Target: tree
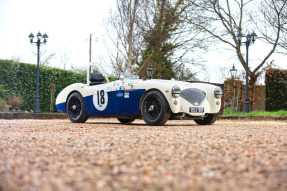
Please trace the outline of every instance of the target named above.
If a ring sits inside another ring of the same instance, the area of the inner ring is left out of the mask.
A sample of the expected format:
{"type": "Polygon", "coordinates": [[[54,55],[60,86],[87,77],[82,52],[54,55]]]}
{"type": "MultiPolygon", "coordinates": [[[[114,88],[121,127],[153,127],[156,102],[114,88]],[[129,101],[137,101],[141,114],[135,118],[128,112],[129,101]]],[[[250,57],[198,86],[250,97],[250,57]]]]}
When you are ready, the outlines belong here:
{"type": "Polygon", "coordinates": [[[175,71],[179,71],[183,67],[185,62],[188,62],[187,55],[193,49],[198,47],[203,44],[195,40],[199,33],[191,33],[194,31],[186,25],[185,14],[190,5],[182,0],[175,0],[171,1],[167,0],[151,0],[145,2],[144,17],[139,21],[144,37],[144,49],[141,56],[141,61],[139,64],[139,68],[140,76],[145,76],[145,69],[151,65],[154,69],[154,77],[159,78],[168,79],[177,77],[175,71]]]}
{"type": "MultiPolygon", "coordinates": [[[[252,9],[254,5],[252,0],[189,0],[194,6],[194,12],[199,13],[196,15],[189,15],[188,19],[190,24],[195,27],[205,32],[205,34],[212,39],[220,42],[225,44],[235,51],[238,59],[245,70],[246,64],[241,49],[241,45],[237,39],[238,32],[242,32],[243,28],[247,28],[248,25],[251,24],[250,19],[248,16],[248,8],[252,9]]],[[[258,77],[262,72],[262,67],[266,62],[268,58],[272,55],[276,48],[280,37],[281,27],[282,23],[280,22],[274,22],[275,27],[274,28],[276,36],[271,40],[269,42],[272,46],[270,50],[267,54],[262,60],[258,62],[254,70],[249,69],[249,75],[250,79],[249,84],[250,88],[250,92],[253,92],[253,88],[256,81],[258,77]]],[[[277,18],[281,15],[282,11],[282,7],[278,9],[275,7],[276,9],[273,14],[277,15],[277,18]]],[[[252,100],[251,102],[251,107],[253,108],[252,100]]],[[[280,21],[280,19],[276,20],[280,21]]]]}
{"type": "Polygon", "coordinates": [[[202,40],[196,37],[200,35],[199,33],[190,28],[185,22],[185,12],[190,5],[182,0],[124,0],[116,0],[117,9],[110,17],[108,21],[109,25],[107,29],[109,36],[113,43],[116,50],[110,54],[110,59],[116,73],[122,72],[126,70],[131,71],[136,71],[141,77],[145,77],[145,69],[151,64],[155,70],[154,77],[159,78],[174,78],[176,76],[174,71],[185,71],[182,70],[186,63],[191,63],[187,53],[190,53],[199,47],[203,46],[202,40]]]}
{"type": "Polygon", "coordinates": [[[137,12],[140,6],[141,1],[137,0],[116,0],[116,11],[111,11],[110,17],[108,21],[108,25],[107,29],[109,36],[113,43],[116,49],[116,55],[111,56],[112,61],[114,67],[118,70],[127,70],[132,73],[132,68],[133,62],[137,61],[139,55],[138,50],[140,47],[141,37],[138,32],[136,22],[138,17],[137,12]],[[118,60],[123,60],[123,62],[118,62],[118,60]],[[113,30],[115,33],[115,35],[112,34],[113,30]]]}
{"type": "Polygon", "coordinates": [[[111,63],[113,68],[115,72],[115,75],[118,76],[120,76],[118,75],[126,70],[124,62],[121,56],[120,57],[120,53],[117,49],[116,53],[112,54],[110,54],[110,63],[111,63]]]}
{"type": "Polygon", "coordinates": [[[79,67],[72,65],[70,70],[76,73],[81,73],[79,74],[87,75],[87,66],[79,66],[79,67]]]}
{"type": "MultiPolygon", "coordinates": [[[[56,56],[56,54],[52,52],[53,53],[48,53],[46,49],[42,47],[41,47],[40,51],[39,55],[40,53],[40,62],[39,64],[43,66],[50,66],[51,63],[50,63],[52,59],[54,59],[56,56]]],[[[36,56],[37,56],[37,52],[32,51],[32,53],[36,56]]]]}
{"type": "Polygon", "coordinates": [[[198,80],[195,76],[195,74],[188,68],[186,68],[184,64],[181,64],[176,68],[175,73],[175,79],[178,80],[185,81],[198,80]]]}
{"type": "Polygon", "coordinates": [[[22,60],[21,56],[17,55],[13,55],[11,59],[12,60],[15,62],[21,62],[22,60]]]}
{"type": "Polygon", "coordinates": [[[261,38],[267,43],[272,45],[276,43],[277,43],[280,48],[285,52],[279,52],[287,55],[287,1],[285,0],[264,0],[259,7],[259,8],[258,12],[262,13],[259,15],[255,13],[251,13],[250,16],[253,22],[256,23],[257,28],[260,33],[261,38]]]}
{"type": "Polygon", "coordinates": [[[69,62],[69,56],[67,51],[65,47],[60,53],[61,62],[63,65],[63,69],[66,70],[66,66],[69,62]]]}

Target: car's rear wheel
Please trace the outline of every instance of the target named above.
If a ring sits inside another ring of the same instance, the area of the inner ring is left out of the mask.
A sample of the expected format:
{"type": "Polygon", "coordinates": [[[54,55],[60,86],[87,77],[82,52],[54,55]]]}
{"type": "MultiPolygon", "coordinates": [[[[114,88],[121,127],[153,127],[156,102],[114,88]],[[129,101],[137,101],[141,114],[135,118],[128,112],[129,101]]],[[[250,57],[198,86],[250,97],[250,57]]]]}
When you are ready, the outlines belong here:
{"type": "Polygon", "coordinates": [[[210,125],[214,123],[217,119],[218,114],[217,116],[217,114],[208,114],[207,116],[202,119],[195,119],[194,121],[199,125],[210,125]]]}
{"type": "Polygon", "coordinates": [[[88,116],[86,112],[85,103],[83,98],[80,93],[76,92],[75,92],[71,94],[68,99],[66,108],[69,119],[74,123],[82,123],[86,122],[89,116],[88,116]]]}
{"type": "Polygon", "coordinates": [[[162,93],[156,90],[150,91],[152,92],[147,93],[143,100],[141,107],[141,113],[143,118],[147,125],[156,126],[164,125],[166,123],[170,116],[170,110],[169,105],[166,99],[162,94],[162,93]]]}
{"type": "Polygon", "coordinates": [[[129,118],[117,118],[118,120],[119,121],[123,124],[128,124],[132,123],[135,119],[129,118]]]}

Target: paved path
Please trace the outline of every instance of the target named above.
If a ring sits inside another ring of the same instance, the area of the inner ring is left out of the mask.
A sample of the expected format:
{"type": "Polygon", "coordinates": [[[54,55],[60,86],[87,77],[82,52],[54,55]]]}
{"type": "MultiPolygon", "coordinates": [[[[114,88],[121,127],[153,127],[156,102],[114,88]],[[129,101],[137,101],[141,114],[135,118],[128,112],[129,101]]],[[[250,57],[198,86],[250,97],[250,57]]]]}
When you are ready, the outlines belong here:
{"type": "Polygon", "coordinates": [[[254,122],[221,120],[210,126],[197,126],[194,122],[186,121],[169,121],[165,126],[157,127],[152,127],[144,125],[143,121],[136,120],[132,125],[121,125],[114,119],[92,119],[84,124],[73,124],[66,120],[0,120],[0,191],[13,190],[98,190],[226,190],[287,190],[287,122],[254,122]]]}

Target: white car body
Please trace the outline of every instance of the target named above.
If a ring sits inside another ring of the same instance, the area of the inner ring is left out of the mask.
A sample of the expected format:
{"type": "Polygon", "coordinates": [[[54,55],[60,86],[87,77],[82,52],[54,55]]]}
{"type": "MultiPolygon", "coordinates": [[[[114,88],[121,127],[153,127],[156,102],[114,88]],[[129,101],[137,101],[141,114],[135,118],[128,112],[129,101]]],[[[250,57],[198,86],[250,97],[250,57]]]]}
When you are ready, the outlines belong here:
{"type": "Polygon", "coordinates": [[[166,119],[188,117],[194,119],[196,121],[203,121],[209,115],[213,116],[212,122],[202,123],[205,124],[212,124],[216,119],[217,114],[220,110],[221,106],[221,102],[222,90],[218,87],[213,85],[202,83],[194,83],[172,80],[162,80],[154,79],[150,80],[138,79],[128,79],[121,77],[121,79],[112,82],[104,83],[99,83],[96,85],[90,85],[89,76],[90,78],[90,72],[88,72],[87,80],[87,84],[79,83],[72,84],[61,91],[56,100],[56,106],[59,112],[68,113],[72,122],[84,122],[86,120],[72,120],[68,111],[74,115],[79,109],[80,106],[84,111],[77,113],[87,116],[117,117],[122,123],[126,123],[131,122],[137,118],[143,118],[148,125],[162,125],[167,121],[153,122],[153,123],[146,119],[147,115],[152,114],[150,118],[154,119],[161,108],[169,115],[165,117],[166,119]],[[82,97],[84,101],[81,107],[76,98],[72,100],[70,106],[67,106],[69,100],[69,96],[76,92],[77,93],[76,97],[82,97]],[[147,95],[152,96],[149,101],[148,98],[144,99],[147,95]],[[176,86],[176,90],[180,89],[180,93],[173,90],[176,86]],[[143,108],[146,108],[146,114],[143,114],[143,108]],[[127,119],[122,122],[120,118],[127,119]],[[142,105],[144,101],[147,106],[142,105]],[[152,103],[146,103],[146,101],[152,103]],[[168,106],[165,106],[167,102],[168,106]]]}

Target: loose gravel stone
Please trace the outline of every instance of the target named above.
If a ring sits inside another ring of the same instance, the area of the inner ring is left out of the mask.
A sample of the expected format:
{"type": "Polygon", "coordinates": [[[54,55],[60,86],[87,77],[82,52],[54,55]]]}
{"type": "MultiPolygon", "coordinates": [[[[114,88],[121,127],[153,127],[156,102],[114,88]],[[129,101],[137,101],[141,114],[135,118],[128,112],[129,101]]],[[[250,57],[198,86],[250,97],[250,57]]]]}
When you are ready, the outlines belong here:
{"type": "Polygon", "coordinates": [[[229,190],[287,190],[287,122],[277,122],[219,121],[210,126],[199,126],[191,121],[169,121],[165,126],[155,127],[145,125],[143,121],[137,120],[130,125],[123,125],[114,119],[91,119],[85,124],[74,124],[67,120],[0,120],[0,191],[21,190],[27,191],[36,190],[108,190],[229,190]]]}

